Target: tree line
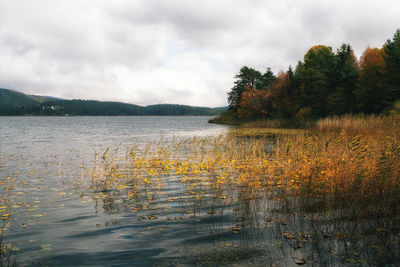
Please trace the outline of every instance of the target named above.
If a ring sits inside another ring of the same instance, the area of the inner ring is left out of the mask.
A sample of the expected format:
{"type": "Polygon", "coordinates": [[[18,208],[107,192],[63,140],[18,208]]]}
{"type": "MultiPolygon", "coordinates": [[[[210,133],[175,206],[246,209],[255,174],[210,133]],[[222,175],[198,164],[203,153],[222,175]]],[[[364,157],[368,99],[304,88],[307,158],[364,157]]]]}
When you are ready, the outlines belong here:
{"type": "Polygon", "coordinates": [[[217,115],[226,109],[226,107],[215,108],[199,107],[183,105],[165,104],[142,106],[119,102],[87,100],[72,100],[58,99],[53,97],[29,95],[13,90],[5,89],[0,89],[0,116],[21,115],[31,115],[40,116],[45,115],[49,116],[56,115],[60,116],[65,115],[77,116],[86,115],[92,116],[145,115],[164,115],[179,116],[190,115],[197,116],[201,115],[212,116],[217,115]]]}
{"type": "Polygon", "coordinates": [[[235,78],[234,86],[228,94],[229,112],[243,119],[273,118],[280,119],[313,119],[333,115],[339,115],[349,113],[381,113],[389,110],[400,101],[400,28],[395,33],[393,39],[387,40],[381,48],[367,48],[358,61],[350,44],[343,44],[334,52],[330,46],[317,45],[308,50],[304,56],[303,61],[299,61],[294,70],[290,65],[287,71],[282,71],[276,75],[268,67],[264,73],[246,66],[242,67],[235,78]]]}
{"type": "Polygon", "coordinates": [[[196,115],[202,115],[211,116],[216,115],[223,111],[224,108],[214,108],[200,107],[172,104],[160,104],[156,105],[142,106],[118,102],[87,100],[55,100],[41,103],[43,115],[61,115],[65,114],[72,115],[109,116],[128,115],[169,115],[173,116],[196,115]]]}

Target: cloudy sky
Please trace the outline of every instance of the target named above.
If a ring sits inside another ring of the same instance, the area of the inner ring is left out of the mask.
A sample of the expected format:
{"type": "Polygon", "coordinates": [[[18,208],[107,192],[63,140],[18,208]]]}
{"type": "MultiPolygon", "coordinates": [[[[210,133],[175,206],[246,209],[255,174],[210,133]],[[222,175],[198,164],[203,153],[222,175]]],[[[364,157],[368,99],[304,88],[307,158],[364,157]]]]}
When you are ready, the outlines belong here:
{"type": "Polygon", "coordinates": [[[240,67],[247,65],[263,72],[270,66],[275,73],[297,63],[312,45],[325,44],[336,50],[343,42],[350,43],[359,57],[367,46],[380,47],[400,26],[400,0],[333,0],[275,0],[200,0],[0,0],[0,87],[18,90],[28,94],[49,95],[58,97],[120,101],[143,105],[162,103],[172,103],[215,107],[227,105],[226,96],[240,67]]]}

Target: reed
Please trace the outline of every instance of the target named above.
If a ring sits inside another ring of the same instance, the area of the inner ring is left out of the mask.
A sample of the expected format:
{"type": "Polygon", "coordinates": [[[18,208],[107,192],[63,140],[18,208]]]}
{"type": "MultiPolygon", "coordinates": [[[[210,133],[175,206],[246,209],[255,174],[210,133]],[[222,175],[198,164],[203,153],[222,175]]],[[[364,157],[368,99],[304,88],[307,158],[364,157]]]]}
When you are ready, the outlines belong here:
{"type": "Polygon", "coordinates": [[[241,128],[273,128],[278,129],[282,128],[289,129],[294,129],[305,128],[310,126],[314,123],[312,121],[302,120],[298,120],[278,119],[259,119],[257,120],[240,124],[241,128]]]}
{"type": "Polygon", "coordinates": [[[244,187],[251,188],[251,194],[259,194],[263,189],[273,192],[281,199],[303,199],[304,208],[309,209],[312,203],[318,203],[319,210],[341,210],[345,216],[362,217],[390,217],[397,218],[400,208],[400,146],[399,121],[396,117],[367,116],[348,116],[324,119],[316,122],[315,126],[304,130],[291,130],[255,128],[237,128],[221,136],[209,138],[178,139],[153,143],[141,148],[128,148],[124,156],[118,159],[116,151],[105,155],[98,169],[102,170],[93,175],[94,184],[100,184],[108,189],[129,189],[133,198],[138,187],[154,182],[162,186],[168,183],[168,177],[175,177],[189,188],[200,186],[216,189],[228,183],[239,191],[244,187]]]}
{"type": "Polygon", "coordinates": [[[323,119],[318,120],[315,124],[315,129],[319,131],[345,131],[349,134],[354,134],[373,135],[377,132],[379,134],[381,130],[385,129],[390,130],[394,130],[400,126],[400,121],[398,116],[393,116],[373,115],[366,115],[362,114],[354,115],[346,114],[348,115],[328,117],[323,119]]]}

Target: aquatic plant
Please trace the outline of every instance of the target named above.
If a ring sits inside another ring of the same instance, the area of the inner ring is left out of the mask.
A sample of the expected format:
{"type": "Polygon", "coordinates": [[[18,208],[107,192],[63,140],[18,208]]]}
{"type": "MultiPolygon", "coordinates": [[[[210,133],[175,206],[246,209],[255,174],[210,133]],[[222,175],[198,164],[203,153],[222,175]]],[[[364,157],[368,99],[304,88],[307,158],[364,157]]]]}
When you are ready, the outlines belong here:
{"type": "Polygon", "coordinates": [[[162,184],[162,175],[175,176],[189,187],[193,181],[212,186],[228,183],[255,188],[269,188],[289,196],[298,196],[323,200],[324,207],[343,208],[351,204],[358,213],[376,213],[376,216],[389,216],[395,214],[399,207],[400,183],[399,179],[400,163],[400,149],[398,127],[398,121],[390,117],[356,117],[344,116],[346,117],[325,119],[317,122],[315,127],[308,130],[277,130],[254,128],[241,128],[235,129],[222,136],[207,138],[196,138],[149,144],[140,149],[137,147],[127,148],[127,154],[119,159],[115,157],[118,150],[108,150],[103,156],[101,166],[95,168],[103,170],[92,177],[95,184],[101,183],[107,190],[111,188],[121,188],[154,182],[155,178],[162,184]]]}
{"type": "MultiPolygon", "coordinates": [[[[294,254],[297,249],[305,248],[311,249],[306,241],[311,240],[325,251],[321,257],[342,257],[344,262],[362,263],[366,261],[379,262],[396,262],[400,257],[397,241],[399,236],[400,180],[400,146],[398,128],[398,120],[392,117],[378,117],[374,116],[356,117],[345,116],[316,122],[315,126],[302,130],[254,128],[235,128],[224,134],[216,137],[163,140],[142,146],[125,147],[121,146],[117,149],[108,149],[92,172],[93,200],[103,201],[103,208],[109,212],[124,208],[136,213],[144,220],[164,220],[171,223],[193,216],[215,216],[228,212],[220,208],[231,205],[229,214],[234,218],[233,223],[228,229],[234,235],[240,235],[244,241],[251,239],[249,233],[267,225],[277,227],[275,234],[281,237],[281,241],[290,244],[294,254]],[[333,250],[339,239],[354,245],[352,250],[333,250]],[[386,252],[367,253],[364,247],[362,259],[358,256],[363,246],[385,248],[386,252]],[[167,217],[164,213],[171,214],[170,210],[177,210],[176,215],[167,217]],[[292,225],[303,225],[303,230],[295,229],[292,225]],[[178,213],[178,202],[183,207],[178,213]],[[173,190],[173,194],[168,194],[169,190],[173,190]]],[[[312,261],[307,258],[296,258],[295,262],[304,263],[312,261]]]]}

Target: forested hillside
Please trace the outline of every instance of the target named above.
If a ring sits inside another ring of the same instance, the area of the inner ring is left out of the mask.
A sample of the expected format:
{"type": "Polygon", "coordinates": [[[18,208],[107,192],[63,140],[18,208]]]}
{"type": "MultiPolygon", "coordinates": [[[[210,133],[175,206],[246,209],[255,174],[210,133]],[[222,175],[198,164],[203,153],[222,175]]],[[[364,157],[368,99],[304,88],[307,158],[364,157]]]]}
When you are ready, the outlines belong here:
{"type": "Polygon", "coordinates": [[[193,115],[197,116],[202,115],[206,115],[210,116],[217,115],[227,108],[218,108],[196,107],[184,105],[163,104],[146,106],[142,106],[118,102],[113,102],[89,100],[68,100],[48,97],[28,95],[12,90],[4,89],[0,89],[0,115],[72,115],[108,116],[125,115],[193,115]]]}
{"type": "Polygon", "coordinates": [[[14,115],[31,114],[36,113],[40,111],[40,104],[53,99],[52,97],[38,96],[24,94],[13,90],[5,89],[0,89],[0,115],[14,115]]]}
{"type": "Polygon", "coordinates": [[[313,46],[304,56],[303,61],[299,61],[294,70],[290,65],[287,71],[281,72],[276,75],[268,67],[264,74],[246,66],[242,67],[236,76],[236,80],[232,89],[228,94],[229,109],[224,116],[235,116],[240,119],[249,120],[261,118],[286,119],[314,119],[334,115],[339,115],[347,113],[362,113],[366,114],[388,112],[399,105],[400,97],[400,28],[391,40],[387,40],[381,48],[367,48],[359,59],[357,59],[350,44],[344,44],[334,52],[331,47],[320,45],[313,46]]]}

